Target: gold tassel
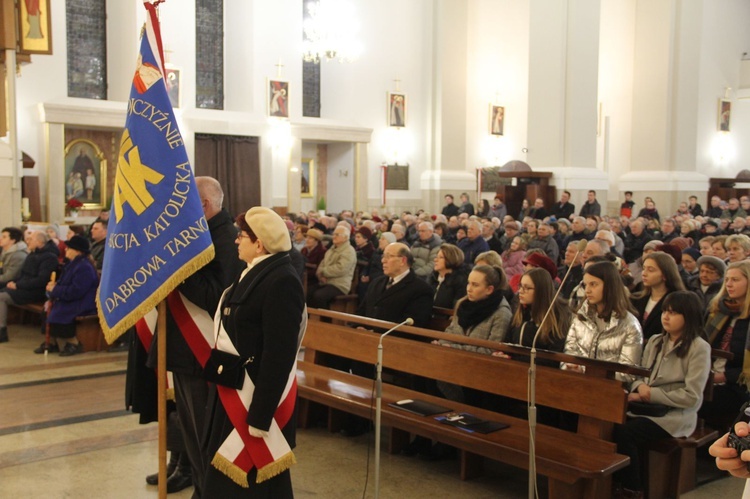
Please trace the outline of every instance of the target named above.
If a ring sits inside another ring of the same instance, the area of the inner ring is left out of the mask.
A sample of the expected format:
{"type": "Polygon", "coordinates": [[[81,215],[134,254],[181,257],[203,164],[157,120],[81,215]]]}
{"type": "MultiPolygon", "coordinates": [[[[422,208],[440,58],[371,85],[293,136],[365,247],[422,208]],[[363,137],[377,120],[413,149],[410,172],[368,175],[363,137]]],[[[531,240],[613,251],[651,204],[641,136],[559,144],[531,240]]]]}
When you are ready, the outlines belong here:
{"type": "Polygon", "coordinates": [[[290,468],[293,465],[297,463],[294,455],[291,451],[273,462],[258,470],[256,478],[256,483],[260,483],[274,477],[290,468]]]}
{"type": "Polygon", "coordinates": [[[244,488],[249,488],[249,484],[247,478],[247,474],[240,468],[235,465],[226,458],[217,452],[212,460],[211,464],[218,470],[240,486],[244,488]]]}
{"type": "Polygon", "coordinates": [[[110,345],[147,313],[158,305],[162,300],[166,299],[167,295],[182,282],[198,270],[209,263],[214,259],[215,253],[213,245],[212,245],[184,265],[176,272],[151,295],[147,298],[133,311],[126,316],[119,324],[112,328],[110,328],[105,319],[99,297],[99,293],[97,290],[96,300],[100,322],[105,339],[110,345]]]}

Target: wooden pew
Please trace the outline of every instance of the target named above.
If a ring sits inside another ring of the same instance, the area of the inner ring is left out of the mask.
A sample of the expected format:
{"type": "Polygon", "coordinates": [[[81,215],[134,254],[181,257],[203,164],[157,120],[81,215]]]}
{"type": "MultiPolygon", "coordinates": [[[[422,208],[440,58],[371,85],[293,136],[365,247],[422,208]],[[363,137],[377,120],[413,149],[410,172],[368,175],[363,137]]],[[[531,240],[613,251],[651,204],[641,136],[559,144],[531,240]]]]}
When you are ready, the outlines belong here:
{"type": "MultiPolygon", "coordinates": [[[[83,347],[83,352],[89,352],[93,351],[98,352],[108,349],[97,315],[90,315],[76,317],[76,336],[83,347]]],[[[20,318],[19,322],[24,323],[27,315],[30,314],[35,318],[37,323],[42,323],[45,318],[46,314],[43,303],[32,303],[23,305],[13,304],[9,307],[15,309],[20,313],[20,318]]]]}
{"type": "MultiPolygon", "coordinates": [[[[610,497],[612,473],[628,465],[629,459],[616,453],[616,447],[611,438],[614,424],[625,421],[626,395],[620,382],[614,379],[615,371],[647,376],[649,370],[553,353],[539,352],[539,358],[578,363],[586,366],[586,375],[539,365],[537,375],[537,404],[578,414],[578,432],[569,432],[541,424],[537,425],[537,472],[548,477],[550,497],[610,497]]],[[[408,442],[410,433],[421,435],[458,448],[460,452],[461,476],[464,480],[480,473],[482,458],[492,458],[527,470],[529,459],[529,431],[527,421],[510,416],[431,396],[384,382],[382,424],[391,427],[389,450],[396,453],[408,442]],[[465,432],[439,422],[432,417],[424,417],[390,407],[389,403],[405,399],[421,400],[448,407],[457,412],[467,412],[484,419],[509,424],[508,428],[485,435],[465,432]]],[[[384,330],[393,327],[391,323],[323,310],[309,309],[310,319],[304,341],[304,360],[298,363],[298,385],[300,401],[300,421],[304,426],[313,408],[310,401],[328,407],[329,429],[336,430],[340,421],[340,411],[374,419],[373,380],[336,370],[325,365],[325,353],[375,364],[379,335],[347,326],[343,323],[384,330]],[[334,323],[320,322],[321,317],[334,318],[334,323]]],[[[411,327],[404,327],[399,330],[417,338],[389,337],[384,338],[384,368],[446,382],[523,401],[527,400],[528,363],[433,345],[425,340],[443,339],[481,346],[497,348],[498,344],[411,327]]],[[[511,355],[528,356],[528,349],[504,344],[502,350],[511,355]]]]}

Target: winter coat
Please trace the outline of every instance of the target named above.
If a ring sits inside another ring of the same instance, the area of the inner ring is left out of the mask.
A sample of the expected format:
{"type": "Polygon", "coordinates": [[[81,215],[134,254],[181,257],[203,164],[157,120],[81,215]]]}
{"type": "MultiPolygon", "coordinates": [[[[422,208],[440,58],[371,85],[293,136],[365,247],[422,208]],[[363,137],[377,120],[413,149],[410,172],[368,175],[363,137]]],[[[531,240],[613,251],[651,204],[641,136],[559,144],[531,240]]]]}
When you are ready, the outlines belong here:
{"type": "MultiPolygon", "coordinates": [[[[641,327],[635,316],[628,312],[624,317],[619,317],[613,313],[611,318],[601,331],[594,318],[596,314],[595,310],[590,310],[588,302],[584,302],[574,318],[565,343],[565,353],[572,355],[631,365],[638,365],[641,358],[643,337],[641,327]]],[[[632,377],[620,373],[616,376],[623,381],[632,381],[632,377]]]]}
{"type": "Polygon", "coordinates": [[[675,438],[689,436],[695,430],[697,422],[697,413],[702,403],[704,390],[711,367],[711,346],[701,338],[694,339],[687,354],[683,358],[678,357],[674,348],[666,353],[668,335],[661,334],[651,337],[645,348],[642,361],[643,365],[652,369],[650,378],[636,380],[630,386],[630,391],[635,392],[640,384],[647,383],[651,388],[650,403],[667,405],[673,408],[664,416],[658,417],[644,416],[656,423],[675,438]]]}
{"type": "Polygon", "coordinates": [[[349,244],[345,243],[338,246],[332,245],[326,252],[323,260],[318,267],[317,276],[327,278],[327,284],[332,285],[339,289],[343,293],[348,293],[351,289],[353,277],[357,261],[355,249],[349,244]]]}
{"type": "Polygon", "coordinates": [[[434,267],[434,260],[438,253],[443,242],[441,238],[434,233],[429,240],[425,242],[419,239],[411,245],[411,252],[414,259],[412,270],[421,278],[426,280],[433,271],[434,267]]]}
{"type": "MultiPolygon", "coordinates": [[[[445,332],[449,334],[454,334],[476,339],[485,340],[501,343],[505,341],[512,315],[510,306],[504,297],[495,312],[487,318],[475,326],[465,329],[460,326],[458,320],[458,313],[454,315],[450,324],[447,328],[445,332]]],[[[491,355],[491,349],[460,343],[455,343],[443,340],[439,340],[441,344],[448,345],[453,348],[491,355]]]]}
{"type": "Polygon", "coordinates": [[[27,246],[25,242],[20,241],[14,244],[4,251],[0,257],[0,284],[4,285],[8,282],[14,280],[18,275],[28,254],[27,246]]]}
{"type": "Polygon", "coordinates": [[[16,289],[5,289],[16,304],[25,304],[37,302],[42,302],[46,300],[46,287],[53,271],[57,271],[59,263],[58,258],[58,249],[56,245],[53,241],[48,241],[44,246],[35,250],[28,255],[24,262],[19,275],[14,281],[16,285],[16,289]]]}
{"type": "Polygon", "coordinates": [[[524,270],[523,262],[526,252],[523,250],[512,251],[508,250],[502,253],[503,267],[507,277],[509,279],[518,274],[523,274],[524,270]]]}
{"type": "Polygon", "coordinates": [[[96,305],[95,300],[99,277],[95,267],[87,255],[79,255],[64,266],[60,277],[53,289],[49,294],[49,298],[54,302],[48,314],[47,321],[52,324],[72,324],[78,316],[92,315],[96,314],[96,305]]]}
{"type": "Polygon", "coordinates": [[[434,306],[437,307],[453,309],[457,301],[465,296],[469,271],[469,267],[463,264],[459,269],[453,269],[451,273],[446,274],[445,278],[441,284],[439,284],[437,271],[433,273],[429,282],[432,287],[434,294],[434,306]]]}

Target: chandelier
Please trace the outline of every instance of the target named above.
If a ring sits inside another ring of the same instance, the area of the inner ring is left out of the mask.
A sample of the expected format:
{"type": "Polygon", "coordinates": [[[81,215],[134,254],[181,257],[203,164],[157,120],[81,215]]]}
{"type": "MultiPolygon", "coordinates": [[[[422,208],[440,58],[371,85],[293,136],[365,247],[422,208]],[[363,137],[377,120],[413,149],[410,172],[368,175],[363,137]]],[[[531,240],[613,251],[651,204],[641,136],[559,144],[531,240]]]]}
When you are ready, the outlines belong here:
{"type": "Polygon", "coordinates": [[[305,19],[303,25],[304,38],[303,43],[303,55],[304,61],[318,63],[322,60],[330,61],[336,59],[340,62],[351,62],[358,58],[362,50],[361,45],[357,38],[359,25],[356,19],[354,9],[350,3],[344,0],[318,0],[307,2],[308,15],[305,19]]]}

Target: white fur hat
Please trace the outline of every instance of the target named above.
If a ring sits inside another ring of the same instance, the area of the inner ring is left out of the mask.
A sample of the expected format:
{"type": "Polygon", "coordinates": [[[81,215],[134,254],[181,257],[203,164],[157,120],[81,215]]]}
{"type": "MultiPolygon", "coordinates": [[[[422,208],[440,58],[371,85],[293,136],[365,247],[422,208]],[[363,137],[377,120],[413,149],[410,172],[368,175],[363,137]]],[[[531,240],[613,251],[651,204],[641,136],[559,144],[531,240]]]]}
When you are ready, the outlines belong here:
{"type": "Polygon", "coordinates": [[[265,207],[254,207],[245,213],[245,219],[248,224],[257,237],[261,240],[266,251],[271,254],[288,251],[291,249],[291,242],[289,232],[285,223],[281,217],[274,211],[265,207]]]}

